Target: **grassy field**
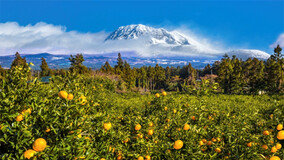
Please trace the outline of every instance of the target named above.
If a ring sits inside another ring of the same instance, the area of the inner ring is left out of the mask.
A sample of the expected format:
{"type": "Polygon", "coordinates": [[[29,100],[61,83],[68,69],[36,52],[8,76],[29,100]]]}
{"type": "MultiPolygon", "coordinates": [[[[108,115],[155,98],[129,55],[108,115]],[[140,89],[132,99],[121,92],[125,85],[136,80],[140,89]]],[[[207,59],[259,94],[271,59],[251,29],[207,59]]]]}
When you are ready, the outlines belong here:
{"type": "Polygon", "coordinates": [[[284,158],[284,150],[280,144],[284,145],[284,135],[280,124],[284,124],[284,96],[273,96],[263,95],[259,96],[241,95],[220,95],[194,96],[185,94],[161,92],[142,95],[138,93],[115,93],[115,83],[110,80],[100,78],[68,77],[64,78],[53,77],[50,83],[46,84],[36,81],[28,83],[24,80],[15,79],[10,81],[3,81],[1,87],[0,104],[1,108],[0,155],[1,159],[104,159],[200,159],[269,159],[274,156],[284,158]]]}

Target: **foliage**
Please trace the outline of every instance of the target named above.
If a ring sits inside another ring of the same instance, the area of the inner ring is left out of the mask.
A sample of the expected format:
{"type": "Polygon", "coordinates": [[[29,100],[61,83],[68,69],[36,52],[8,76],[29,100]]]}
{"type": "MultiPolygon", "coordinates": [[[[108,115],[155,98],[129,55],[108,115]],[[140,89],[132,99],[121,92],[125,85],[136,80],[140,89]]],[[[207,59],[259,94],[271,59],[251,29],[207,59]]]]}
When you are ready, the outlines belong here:
{"type": "Polygon", "coordinates": [[[45,59],[46,58],[41,58],[42,62],[41,67],[40,65],[41,70],[40,75],[42,77],[46,76],[50,76],[52,73],[52,72],[47,63],[45,59]]]}
{"type": "MultiPolygon", "coordinates": [[[[284,150],[280,149],[275,153],[271,153],[270,149],[278,143],[284,144],[276,138],[277,133],[276,126],[284,121],[284,96],[272,96],[214,95],[192,96],[172,92],[167,94],[163,93],[154,95],[142,95],[135,93],[119,94],[115,92],[116,83],[111,80],[100,77],[95,78],[74,73],[68,71],[65,76],[53,76],[49,84],[45,84],[35,79],[27,84],[28,69],[16,67],[7,74],[5,79],[1,79],[1,86],[0,103],[1,109],[0,126],[0,159],[24,159],[24,152],[31,149],[36,139],[41,138],[45,139],[47,143],[47,148],[40,152],[36,152],[33,158],[42,159],[98,159],[102,158],[109,159],[115,159],[121,157],[125,159],[136,159],[140,156],[144,157],[149,156],[154,159],[260,159],[267,157],[284,155],[284,150]],[[74,98],[68,100],[58,96],[59,91],[66,91],[68,95],[73,94],[74,98]],[[184,143],[181,148],[173,145],[178,139],[184,143]],[[17,116],[23,114],[23,120],[16,122],[17,116]],[[135,130],[137,124],[141,124],[141,129],[135,130]],[[189,129],[183,130],[185,124],[189,124],[189,129]],[[261,134],[268,129],[269,136],[261,134]],[[261,149],[264,144],[268,145],[268,149],[261,149]],[[247,146],[251,141],[252,147],[247,146]],[[151,128],[153,133],[149,134],[151,128]],[[203,145],[199,143],[204,140],[203,145]],[[30,109],[30,113],[25,112],[30,109]]],[[[200,85],[205,88],[209,86],[209,80],[204,80],[200,85]]]]}
{"type": "Polygon", "coordinates": [[[69,60],[71,63],[71,67],[69,68],[71,72],[75,72],[80,74],[84,74],[89,73],[89,71],[87,67],[83,65],[84,60],[85,61],[82,54],[78,54],[74,57],[72,54],[69,59],[69,60]]]}

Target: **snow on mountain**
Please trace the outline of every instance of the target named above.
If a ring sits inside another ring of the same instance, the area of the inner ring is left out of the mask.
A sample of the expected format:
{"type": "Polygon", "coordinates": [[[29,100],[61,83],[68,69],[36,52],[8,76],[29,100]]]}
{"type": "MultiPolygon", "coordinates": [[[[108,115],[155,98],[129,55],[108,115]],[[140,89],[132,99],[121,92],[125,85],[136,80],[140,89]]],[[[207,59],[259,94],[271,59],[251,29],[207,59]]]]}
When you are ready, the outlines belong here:
{"type": "Polygon", "coordinates": [[[241,59],[245,60],[249,58],[267,59],[270,57],[270,54],[267,53],[259,50],[251,49],[239,49],[237,50],[233,50],[228,52],[227,54],[230,56],[236,55],[239,58],[243,58],[241,59]]]}
{"type": "Polygon", "coordinates": [[[142,37],[148,39],[149,44],[160,44],[179,45],[188,45],[190,44],[187,39],[187,38],[177,32],[170,32],[165,29],[161,28],[154,28],[140,24],[136,25],[132,25],[122,26],[120,27],[109,35],[105,40],[105,41],[112,40],[120,40],[124,39],[126,40],[137,39],[142,37]]]}
{"type": "Polygon", "coordinates": [[[105,42],[123,42],[123,44],[128,43],[127,48],[129,49],[136,50],[140,56],[156,57],[159,56],[167,56],[171,57],[176,56],[202,57],[220,57],[226,53],[231,56],[235,55],[239,58],[246,59],[252,57],[263,59],[267,59],[270,55],[262,51],[258,50],[241,49],[233,50],[227,52],[224,50],[221,51],[213,48],[207,44],[201,42],[191,36],[185,35],[177,31],[169,31],[163,28],[155,28],[140,24],[136,25],[129,25],[120,27],[109,35],[105,40],[105,42]],[[135,47],[137,48],[133,48],[134,44],[136,44],[135,47]]]}

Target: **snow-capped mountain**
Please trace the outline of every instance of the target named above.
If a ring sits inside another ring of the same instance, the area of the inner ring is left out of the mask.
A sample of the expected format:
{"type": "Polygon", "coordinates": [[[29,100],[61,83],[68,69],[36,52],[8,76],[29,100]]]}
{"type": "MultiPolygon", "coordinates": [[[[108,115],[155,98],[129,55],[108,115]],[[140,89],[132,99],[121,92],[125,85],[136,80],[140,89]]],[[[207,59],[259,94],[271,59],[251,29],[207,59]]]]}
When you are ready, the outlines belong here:
{"type": "Polygon", "coordinates": [[[154,28],[140,24],[136,25],[132,25],[122,26],[120,27],[109,35],[105,40],[105,41],[112,40],[123,40],[121,39],[129,40],[141,38],[143,38],[147,39],[150,44],[160,44],[179,45],[188,45],[190,44],[186,37],[177,32],[170,32],[165,29],[161,28],[154,28]]]}
{"type": "Polygon", "coordinates": [[[241,58],[245,60],[248,58],[253,58],[264,59],[268,59],[270,56],[271,55],[267,53],[259,50],[251,49],[240,49],[236,50],[233,50],[228,52],[227,54],[230,56],[236,55],[239,58],[241,58]]]}
{"type": "Polygon", "coordinates": [[[105,43],[120,42],[126,46],[125,49],[136,51],[140,56],[153,57],[173,57],[177,56],[198,57],[209,57],[214,58],[223,56],[226,52],[229,56],[235,55],[239,58],[246,59],[252,57],[263,59],[267,59],[270,55],[269,54],[259,50],[241,49],[231,50],[221,49],[223,50],[213,48],[207,44],[203,43],[192,37],[181,33],[177,31],[169,31],[163,28],[155,28],[140,24],[135,25],[129,25],[120,27],[105,38],[105,43]]]}

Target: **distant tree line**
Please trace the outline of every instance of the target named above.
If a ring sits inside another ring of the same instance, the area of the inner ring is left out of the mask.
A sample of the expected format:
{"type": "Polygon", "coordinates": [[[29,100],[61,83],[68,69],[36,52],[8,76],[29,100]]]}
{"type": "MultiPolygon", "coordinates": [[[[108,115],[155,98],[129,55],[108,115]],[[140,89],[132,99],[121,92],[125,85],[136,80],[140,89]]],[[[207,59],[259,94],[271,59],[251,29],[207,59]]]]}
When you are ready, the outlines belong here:
{"type": "MultiPolygon", "coordinates": [[[[274,54],[269,57],[266,61],[255,58],[250,58],[245,61],[234,56],[231,59],[227,54],[219,61],[214,62],[212,66],[208,64],[204,69],[198,70],[192,67],[191,63],[181,67],[169,67],[164,68],[156,64],[156,67],[148,66],[144,66],[139,68],[131,67],[127,61],[123,61],[120,53],[118,54],[117,63],[113,68],[107,60],[98,71],[94,71],[83,65],[84,59],[82,54],[71,55],[69,59],[71,63],[69,70],[63,69],[51,70],[43,57],[42,59],[41,70],[37,74],[41,77],[55,75],[60,75],[64,76],[68,72],[79,74],[89,74],[99,72],[109,75],[116,75],[120,77],[120,79],[118,83],[120,88],[151,90],[156,90],[163,89],[171,91],[183,91],[188,90],[189,87],[194,90],[199,88],[204,85],[203,81],[207,79],[206,83],[212,84],[219,83],[220,91],[226,94],[254,94],[260,91],[265,91],[271,93],[283,93],[284,67],[284,62],[281,47],[278,45],[274,50],[274,54]]],[[[28,67],[26,59],[21,57],[19,53],[17,52],[14,60],[11,65],[11,69],[17,66],[28,67]]],[[[0,78],[5,75],[6,71],[0,66],[0,78]]]]}

